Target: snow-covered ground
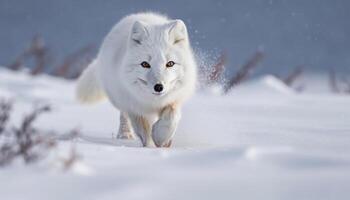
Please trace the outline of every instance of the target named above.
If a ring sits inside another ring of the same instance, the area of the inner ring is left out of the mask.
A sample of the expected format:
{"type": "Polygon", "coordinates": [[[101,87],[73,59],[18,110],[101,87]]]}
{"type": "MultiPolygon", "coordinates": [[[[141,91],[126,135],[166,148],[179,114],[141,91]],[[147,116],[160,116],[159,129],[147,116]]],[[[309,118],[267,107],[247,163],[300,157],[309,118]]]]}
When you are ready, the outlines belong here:
{"type": "Polygon", "coordinates": [[[74,143],[82,159],[68,171],[61,170],[53,158],[63,156],[72,147],[72,141],[60,141],[54,155],[37,164],[26,166],[19,162],[0,170],[0,200],[25,199],[83,199],[87,200],[122,199],[281,199],[316,199],[350,199],[350,96],[330,94],[327,90],[327,81],[323,76],[306,78],[306,91],[300,94],[289,89],[276,79],[269,76],[262,77],[239,86],[225,96],[216,95],[213,89],[198,92],[184,107],[182,120],[174,141],[174,147],[169,149],[157,149],[139,148],[138,142],[118,141],[112,137],[117,131],[119,114],[107,101],[94,105],[80,105],[74,98],[74,83],[45,76],[30,77],[23,73],[15,73],[0,69],[0,97],[11,97],[16,100],[14,113],[11,123],[18,123],[24,113],[28,112],[36,102],[49,102],[54,108],[53,112],[42,116],[35,123],[41,130],[54,130],[62,134],[79,127],[81,135],[74,143]]]}

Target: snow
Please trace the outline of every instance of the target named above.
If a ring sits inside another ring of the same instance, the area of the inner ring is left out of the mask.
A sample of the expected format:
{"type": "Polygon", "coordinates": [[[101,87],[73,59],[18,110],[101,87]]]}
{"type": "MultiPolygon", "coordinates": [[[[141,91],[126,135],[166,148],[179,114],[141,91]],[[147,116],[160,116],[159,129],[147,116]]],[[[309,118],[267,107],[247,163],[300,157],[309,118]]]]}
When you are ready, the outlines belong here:
{"type": "Polygon", "coordinates": [[[319,82],[327,83],[325,77],[321,76],[307,79],[306,86],[316,86],[308,88],[302,93],[297,93],[272,76],[265,76],[242,84],[225,96],[219,95],[217,87],[199,91],[183,108],[183,116],[174,141],[174,147],[169,149],[158,149],[140,148],[138,141],[117,140],[112,137],[117,131],[119,113],[107,102],[102,102],[95,105],[80,105],[74,98],[74,89],[75,83],[46,76],[29,77],[25,72],[11,72],[1,68],[0,73],[0,95],[16,99],[12,123],[19,122],[23,113],[27,113],[37,102],[48,102],[54,107],[53,112],[40,117],[35,126],[43,130],[53,130],[62,134],[77,128],[82,132],[79,138],[73,141],[61,140],[56,150],[44,161],[33,165],[25,166],[19,160],[8,167],[0,169],[0,199],[155,199],[318,199],[350,199],[350,96],[334,94],[327,92],[326,84],[320,86],[319,82]],[[63,171],[58,160],[66,157],[73,145],[82,158],[69,169],[63,171]]]}

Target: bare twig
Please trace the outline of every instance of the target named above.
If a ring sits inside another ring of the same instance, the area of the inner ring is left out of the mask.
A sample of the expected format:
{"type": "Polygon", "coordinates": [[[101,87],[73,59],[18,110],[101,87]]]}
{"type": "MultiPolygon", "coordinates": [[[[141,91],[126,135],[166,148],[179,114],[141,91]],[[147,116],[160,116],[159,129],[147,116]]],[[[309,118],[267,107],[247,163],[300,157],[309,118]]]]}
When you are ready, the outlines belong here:
{"type": "Polygon", "coordinates": [[[22,52],[15,60],[13,63],[8,66],[8,68],[14,70],[18,70],[22,67],[24,62],[29,59],[33,57],[35,61],[35,67],[34,65],[30,74],[35,75],[43,71],[47,65],[49,60],[48,57],[48,49],[45,44],[43,39],[40,36],[36,35],[38,36],[34,36],[31,42],[29,47],[22,52]]]}
{"type": "Polygon", "coordinates": [[[8,121],[10,117],[10,112],[12,108],[12,102],[10,101],[0,100],[0,136],[1,136],[5,129],[8,121]]]}
{"type": "Polygon", "coordinates": [[[332,69],[330,69],[329,74],[329,84],[332,92],[337,93],[341,92],[340,91],[340,89],[338,85],[336,74],[334,70],[332,69]]]}
{"type": "Polygon", "coordinates": [[[350,78],[345,76],[343,76],[340,78],[337,76],[335,71],[333,70],[335,69],[331,69],[329,72],[329,84],[332,92],[337,93],[350,94],[350,78]]]}
{"type": "MultiPolygon", "coordinates": [[[[17,70],[22,69],[23,65],[28,64],[28,60],[34,59],[34,66],[31,67],[31,74],[35,75],[46,72],[48,73],[51,59],[48,48],[45,44],[44,40],[39,36],[35,36],[32,40],[28,48],[27,48],[16,58],[14,62],[7,67],[12,70],[17,70]]],[[[95,48],[94,45],[88,45],[67,56],[63,61],[62,64],[53,67],[53,71],[51,75],[72,79],[77,78],[83,70],[86,65],[87,65],[91,55],[95,48]]]]}
{"type": "MultiPolygon", "coordinates": [[[[1,141],[0,146],[0,166],[9,165],[13,159],[17,157],[21,157],[26,163],[30,163],[36,161],[44,156],[47,152],[47,150],[55,146],[55,142],[52,138],[47,135],[40,134],[33,126],[33,123],[40,114],[50,111],[50,106],[43,106],[35,109],[29,115],[25,116],[20,126],[18,127],[14,127],[10,132],[8,140],[1,141]]],[[[4,104],[5,106],[0,107],[2,113],[6,113],[3,118],[9,118],[10,104],[4,104]]],[[[2,126],[4,131],[5,127],[6,126],[2,126]]]]}
{"type": "Polygon", "coordinates": [[[284,78],[281,76],[277,74],[274,74],[274,76],[282,81],[283,81],[284,84],[298,92],[302,92],[305,88],[305,85],[303,84],[296,86],[295,87],[295,82],[304,72],[304,67],[302,66],[298,66],[295,68],[284,78]]]}
{"type": "Polygon", "coordinates": [[[34,68],[32,69],[31,73],[32,75],[36,75],[43,72],[46,67],[47,67],[48,61],[48,49],[45,44],[44,39],[39,36],[35,36],[32,41],[31,46],[29,50],[29,52],[34,58],[36,62],[36,64],[34,68]]]}
{"type": "MultiPolygon", "coordinates": [[[[0,139],[5,139],[0,141],[0,167],[8,165],[16,158],[22,158],[26,164],[35,162],[45,158],[51,149],[56,146],[56,141],[53,134],[48,135],[41,132],[34,128],[33,124],[36,119],[42,114],[51,110],[50,106],[45,105],[36,108],[30,113],[24,117],[19,127],[15,127],[11,129],[7,130],[6,127],[6,123],[8,122],[12,105],[11,101],[0,100],[0,139]],[[6,138],[3,134],[2,134],[6,128],[6,138]]],[[[59,160],[63,165],[64,170],[68,170],[80,157],[76,150],[75,145],[73,145],[70,152],[69,157],[59,160]]],[[[65,136],[68,139],[72,140],[79,135],[79,130],[74,130],[65,136]]]]}
{"type": "Polygon", "coordinates": [[[253,69],[255,69],[258,65],[263,59],[264,57],[264,53],[260,50],[259,50],[247,61],[229,81],[225,88],[225,93],[227,93],[230,89],[239,84],[243,81],[247,79],[251,73],[253,69]]]}
{"type": "Polygon", "coordinates": [[[70,55],[66,57],[62,64],[56,67],[55,72],[54,70],[53,75],[61,77],[69,78],[74,77],[74,78],[77,77],[76,73],[80,74],[82,70],[83,69],[78,70],[78,72],[71,72],[72,69],[75,64],[87,57],[88,57],[88,55],[92,53],[94,49],[94,46],[92,45],[88,45],[84,47],[75,52],[70,55]]]}
{"type": "Polygon", "coordinates": [[[23,61],[28,55],[26,50],[25,52],[21,53],[15,60],[15,61],[7,67],[10,69],[16,71],[22,68],[23,66],[23,61]]]}
{"type": "Polygon", "coordinates": [[[341,92],[345,93],[350,94],[350,78],[348,77],[343,76],[341,79],[341,82],[343,86],[343,91],[341,92]]]}
{"type": "Polygon", "coordinates": [[[299,66],[297,67],[292,71],[288,74],[286,78],[282,79],[285,84],[289,86],[293,86],[292,85],[295,81],[299,77],[303,74],[304,70],[303,71],[303,66],[299,66]]]}

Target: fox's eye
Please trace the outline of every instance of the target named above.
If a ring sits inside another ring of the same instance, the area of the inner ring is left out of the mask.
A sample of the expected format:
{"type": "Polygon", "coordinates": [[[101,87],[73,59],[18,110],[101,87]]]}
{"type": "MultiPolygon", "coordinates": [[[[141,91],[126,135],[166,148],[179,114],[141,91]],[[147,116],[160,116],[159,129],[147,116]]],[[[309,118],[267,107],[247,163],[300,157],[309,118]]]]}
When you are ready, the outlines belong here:
{"type": "Polygon", "coordinates": [[[174,61],[170,61],[166,63],[166,67],[171,67],[175,65],[175,62],[174,61]]]}
{"type": "Polygon", "coordinates": [[[141,64],[142,67],[146,68],[150,68],[151,66],[148,62],[144,61],[141,63],[141,64]]]}

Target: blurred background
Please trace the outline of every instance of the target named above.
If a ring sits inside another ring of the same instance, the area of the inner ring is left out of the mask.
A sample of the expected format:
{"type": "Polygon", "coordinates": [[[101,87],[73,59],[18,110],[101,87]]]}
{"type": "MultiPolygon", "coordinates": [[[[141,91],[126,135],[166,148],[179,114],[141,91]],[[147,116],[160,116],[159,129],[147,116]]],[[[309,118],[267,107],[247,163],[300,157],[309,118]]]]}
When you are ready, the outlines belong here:
{"type": "Polygon", "coordinates": [[[350,28],[349,24],[350,14],[350,2],[345,0],[315,0],[311,1],[297,0],[248,0],[223,1],[203,0],[190,1],[186,0],[170,1],[144,1],[130,0],[126,1],[108,0],[99,1],[89,0],[61,0],[57,1],[39,0],[22,1],[18,0],[0,0],[0,65],[11,65],[30,44],[34,36],[40,36],[50,51],[50,66],[61,62],[67,56],[90,47],[94,49],[90,55],[94,56],[102,40],[116,22],[122,17],[131,13],[143,11],[154,11],[167,14],[170,18],[179,18],[184,20],[188,27],[193,45],[197,53],[201,54],[204,60],[210,60],[225,52],[227,59],[226,74],[231,74],[253,54],[259,49],[264,51],[265,57],[262,63],[263,67],[258,68],[255,74],[270,73],[282,74],[297,66],[304,66],[306,70],[321,72],[334,68],[338,72],[349,71],[350,65],[350,28]]]}

